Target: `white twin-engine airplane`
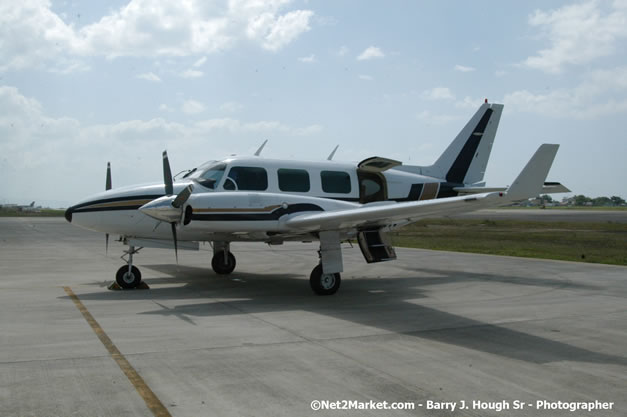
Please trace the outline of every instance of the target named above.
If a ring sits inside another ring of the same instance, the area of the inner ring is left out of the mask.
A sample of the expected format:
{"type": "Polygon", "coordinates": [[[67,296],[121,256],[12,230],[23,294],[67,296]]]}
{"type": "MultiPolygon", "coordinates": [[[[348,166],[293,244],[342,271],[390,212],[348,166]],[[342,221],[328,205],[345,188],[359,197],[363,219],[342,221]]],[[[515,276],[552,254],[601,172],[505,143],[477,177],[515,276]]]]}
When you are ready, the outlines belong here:
{"type": "Polygon", "coordinates": [[[251,241],[280,244],[286,241],[320,241],[319,262],[310,275],[310,286],[317,295],[333,295],[339,288],[343,269],[341,241],[356,238],[367,263],[394,260],[397,256],[385,233],[424,218],[439,217],[509,204],[545,193],[569,191],[559,183],[544,183],[559,145],[542,144],[509,188],[486,188],[482,182],[503,107],[499,104],[490,104],[486,101],[432,166],[410,166],[391,159],[372,157],[355,164],[330,161],[314,162],[280,160],[259,158],[260,149],[253,158],[235,156],[219,161],[211,161],[189,171],[180,179],[173,181],[166,151],[163,155],[164,183],[111,189],[110,166],[107,171],[106,191],[88,198],[67,209],[65,216],[68,221],[83,228],[103,232],[108,234],[119,234],[123,243],[128,245],[126,264],[117,271],[116,280],[122,288],[134,288],[142,281],[140,271],[133,263],[133,256],[143,247],[175,248],[199,250],[199,242],[211,241],[213,248],[212,268],[217,274],[230,274],[237,264],[230,248],[230,242],[251,241]]]}

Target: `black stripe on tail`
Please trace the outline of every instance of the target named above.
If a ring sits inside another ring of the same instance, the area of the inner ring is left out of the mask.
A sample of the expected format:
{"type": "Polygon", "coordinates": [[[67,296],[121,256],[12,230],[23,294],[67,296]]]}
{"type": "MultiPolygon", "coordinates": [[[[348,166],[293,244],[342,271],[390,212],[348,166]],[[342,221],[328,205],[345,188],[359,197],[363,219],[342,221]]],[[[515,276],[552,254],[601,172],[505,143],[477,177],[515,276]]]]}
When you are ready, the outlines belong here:
{"type": "Polygon", "coordinates": [[[446,175],[446,181],[453,183],[462,183],[465,177],[482,138],[493,111],[492,109],[488,108],[480,120],[471,134],[446,175]]]}

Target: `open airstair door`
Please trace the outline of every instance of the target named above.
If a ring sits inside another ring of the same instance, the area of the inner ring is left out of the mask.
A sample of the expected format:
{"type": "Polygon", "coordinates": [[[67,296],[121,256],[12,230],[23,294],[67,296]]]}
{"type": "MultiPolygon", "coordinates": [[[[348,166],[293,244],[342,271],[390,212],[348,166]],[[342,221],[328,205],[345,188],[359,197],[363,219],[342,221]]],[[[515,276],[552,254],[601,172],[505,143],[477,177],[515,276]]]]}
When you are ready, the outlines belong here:
{"type": "Polygon", "coordinates": [[[372,157],[364,160],[359,163],[357,172],[358,176],[360,197],[359,203],[364,204],[377,201],[386,201],[388,197],[386,180],[382,172],[402,164],[400,161],[379,157],[372,157]]]}
{"type": "Polygon", "coordinates": [[[399,161],[375,156],[366,159],[362,161],[358,164],[358,169],[371,172],[382,172],[397,166],[402,165],[402,162],[399,161]]]}
{"type": "Polygon", "coordinates": [[[372,229],[368,230],[362,230],[358,232],[358,242],[362,253],[367,263],[373,263],[392,260],[396,259],[396,253],[389,240],[387,235],[383,233],[381,229],[372,229]]]}

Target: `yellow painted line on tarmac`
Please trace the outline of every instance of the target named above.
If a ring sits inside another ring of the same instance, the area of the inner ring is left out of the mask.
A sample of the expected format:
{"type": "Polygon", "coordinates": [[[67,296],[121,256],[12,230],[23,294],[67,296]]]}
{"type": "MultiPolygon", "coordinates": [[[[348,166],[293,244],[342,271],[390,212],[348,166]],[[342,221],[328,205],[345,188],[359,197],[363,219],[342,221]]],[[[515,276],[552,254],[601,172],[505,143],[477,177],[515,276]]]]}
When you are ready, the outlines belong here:
{"type": "Polygon", "coordinates": [[[70,287],[62,287],[72,300],[99,339],[142,398],[155,417],[171,417],[171,414],[141,377],[115,345],[77,296],[73,292],[70,287]]]}

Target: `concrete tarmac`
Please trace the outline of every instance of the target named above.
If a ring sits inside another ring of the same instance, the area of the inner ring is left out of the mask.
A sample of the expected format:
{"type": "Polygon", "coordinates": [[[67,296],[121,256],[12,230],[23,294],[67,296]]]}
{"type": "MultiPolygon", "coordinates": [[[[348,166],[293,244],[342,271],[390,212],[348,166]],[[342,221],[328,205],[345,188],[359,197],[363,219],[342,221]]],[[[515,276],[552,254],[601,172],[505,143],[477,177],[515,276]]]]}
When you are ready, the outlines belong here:
{"type": "Polygon", "coordinates": [[[121,243],[112,242],[105,257],[104,236],[79,229],[58,218],[0,218],[0,416],[156,416],[97,336],[63,287],[70,287],[106,335],[172,416],[364,416],[627,416],[627,362],[627,268],[623,267],[398,248],[398,261],[367,265],[357,248],[344,248],[345,270],[340,291],[332,297],[317,297],[309,290],[308,275],[317,262],[315,244],[289,244],[270,248],[261,244],[232,244],[238,265],[231,277],[218,276],[210,269],[210,246],[199,252],[180,252],[177,267],[172,250],[144,249],[135,259],[150,290],[112,291],[106,289],[120,265],[121,243]],[[415,410],[310,410],[313,400],[412,402],[415,410]],[[570,412],[536,408],[542,399],[557,407],[557,402],[612,402],[612,410],[570,412]],[[429,409],[429,401],[455,403],[455,412],[429,409]],[[513,410],[515,400],[523,401],[524,410],[513,410]],[[511,407],[505,413],[494,410],[505,403],[511,407]],[[462,399],[468,408],[460,410],[462,399]]]}

